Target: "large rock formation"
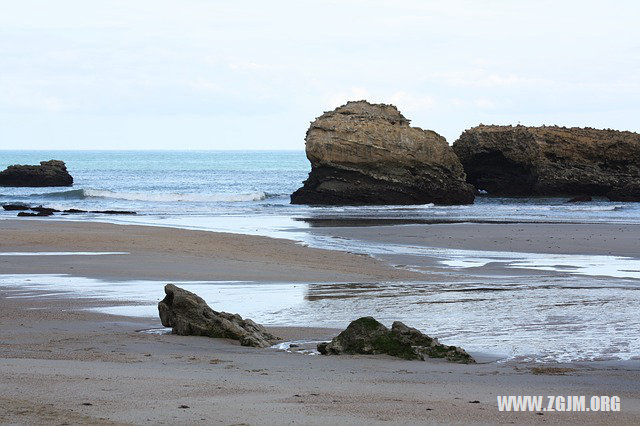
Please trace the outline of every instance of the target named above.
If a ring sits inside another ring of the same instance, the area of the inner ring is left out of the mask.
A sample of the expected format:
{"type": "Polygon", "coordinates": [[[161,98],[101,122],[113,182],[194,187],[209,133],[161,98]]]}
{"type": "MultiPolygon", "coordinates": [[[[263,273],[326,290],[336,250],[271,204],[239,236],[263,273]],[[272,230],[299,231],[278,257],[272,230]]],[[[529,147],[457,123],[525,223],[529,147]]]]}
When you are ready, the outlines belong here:
{"type": "Polygon", "coordinates": [[[291,202],[295,204],[332,205],[397,204],[401,205],[433,203],[438,204],[468,204],[474,201],[473,188],[466,183],[462,166],[444,138],[435,132],[410,126],[408,121],[394,106],[357,101],[348,103],[330,112],[325,113],[312,122],[306,136],[306,154],[313,168],[303,187],[292,194],[291,202]]]}
{"type": "Polygon", "coordinates": [[[267,332],[265,328],[249,319],[242,319],[240,315],[214,311],[208,306],[204,300],[195,294],[171,284],[166,284],[165,289],[166,297],[158,304],[159,314],[162,324],[166,327],[172,327],[172,333],[180,335],[191,335],[238,340],[242,346],[265,347],[271,346],[278,338],[267,332]]]}
{"type": "Polygon", "coordinates": [[[73,186],[73,178],[68,172],[64,162],[56,160],[41,161],[39,165],[12,165],[0,173],[0,186],[21,187],[41,187],[64,186],[73,186]]]}
{"type": "Polygon", "coordinates": [[[493,195],[549,195],[581,195],[606,196],[613,200],[640,200],[640,134],[629,132],[584,128],[505,126],[489,126],[482,125],[465,131],[453,145],[454,150],[462,162],[469,182],[493,195]]]}
{"type": "Polygon", "coordinates": [[[474,359],[461,348],[439,344],[437,339],[429,337],[418,330],[407,326],[398,321],[394,322],[390,330],[372,317],[364,317],[350,323],[348,327],[330,342],[318,344],[318,351],[323,355],[340,354],[385,354],[410,360],[423,360],[427,357],[434,358],[443,358],[453,362],[464,363],[475,363],[474,359]]]}

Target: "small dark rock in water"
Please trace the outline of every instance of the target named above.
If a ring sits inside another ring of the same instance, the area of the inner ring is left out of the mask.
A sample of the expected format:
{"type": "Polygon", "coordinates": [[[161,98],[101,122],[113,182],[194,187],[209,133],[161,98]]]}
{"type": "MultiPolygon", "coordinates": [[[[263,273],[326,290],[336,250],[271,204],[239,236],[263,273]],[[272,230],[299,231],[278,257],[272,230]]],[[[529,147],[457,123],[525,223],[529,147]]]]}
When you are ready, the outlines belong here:
{"type": "Polygon", "coordinates": [[[214,311],[208,306],[204,300],[195,294],[168,283],[165,287],[166,297],[158,304],[159,314],[163,326],[172,328],[172,334],[203,336],[218,338],[226,338],[240,341],[242,346],[269,347],[279,339],[271,334],[262,326],[249,319],[243,319],[240,315],[214,311]]]}
{"type": "Polygon", "coordinates": [[[56,160],[41,161],[39,165],[12,165],[0,173],[0,186],[19,187],[41,187],[64,186],[72,186],[73,182],[73,178],[68,172],[64,162],[56,160]]]}
{"type": "Polygon", "coordinates": [[[338,354],[385,354],[410,360],[423,360],[427,357],[436,358],[443,358],[453,362],[464,363],[475,363],[474,359],[461,348],[440,344],[437,339],[429,337],[418,330],[407,326],[398,321],[394,322],[390,330],[372,317],[364,317],[350,323],[348,327],[330,342],[319,344],[317,348],[320,353],[325,355],[338,354]]]}
{"type": "Polygon", "coordinates": [[[17,216],[20,217],[43,217],[52,216],[53,212],[42,211],[37,213],[33,213],[21,211],[22,212],[19,212],[17,216]]]}
{"type": "Polygon", "coordinates": [[[577,196],[568,200],[567,199],[567,203],[586,202],[590,202],[592,201],[592,197],[588,195],[584,195],[580,196],[577,196]]]}
{"type": "Polygon", "coordinates": [[[105,210],[103,211],[90,211],[90,213],[101,214],[124,215],[135,215],[138,213],[131,211],[109,210],[105,210]]]}
{"type": "Polygon", "coordinates": [[[48,215],[50,215],[56,212],[59,212],[59,210],[51,208],[40,206],[36,207],[31,207],[31,210],[40,213],[44,213],[48,215]]]}
{"type": "MultiPolygon", "coordinates": [[[[22,214],[18,216],[48,216],[61,211],[56,209],[41,206],[35,207],[30,207],[25,205],[13,204],[2,205],[5,210],[31,210],[36,212],[39,214],[28,213],[22,214]]],[[[132,211],[116,210],[93,211],[89,211],[72,208],[63,211],[63,213],[70,214],[75,214],[88,213],[99,214],[122,215],[136,215],[137,213],[132,211]]]]}
{"type": "Polygon", "coordinates": [[[30,210],[30,207],[22,204],[6,204],[2,206],[5,211],[23,211],[30,210]]]}

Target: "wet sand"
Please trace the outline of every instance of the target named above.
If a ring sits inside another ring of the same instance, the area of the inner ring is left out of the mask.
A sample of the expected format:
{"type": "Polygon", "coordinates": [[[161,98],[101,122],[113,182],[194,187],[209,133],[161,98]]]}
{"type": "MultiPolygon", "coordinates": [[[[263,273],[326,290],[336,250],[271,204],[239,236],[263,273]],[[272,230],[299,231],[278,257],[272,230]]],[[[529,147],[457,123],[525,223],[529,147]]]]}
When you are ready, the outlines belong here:
{"type": "MultiPolygon", "coordinates": [[[[434,360],[425,362],[405,361],[387,357],[349,356],[331,357],[303,355],[241,347],[226,340],[140,333],[136,330],[160,327],[159,320],[114,316],[83,310],[90,307],[113,306],[113,301],[62,298],[51,294],[32,294],[26,298],[20,289],[2,287],[0,297],[0,423],[93,424],[387,424],[477,423],[556,424],[578,423],[637,424],[640,417],[640,366],[639,361],[549,365],[491,362],[474,365],[460,365],[434,360]],[[497,410],[496,395],[587,395],[618,395],[623,400],[621,413],[502,413],[497,410]]],[[[1,252],[72,251],[126,251],[132,254],[105,256],[48,256],[0,257],[0,271],[4,274],[70,273],[74,275],[111,279],[214,279],[306,281],[399,280],[429,277],[394,268],[365,256],[306,248],[291,242],[259,237],[149,227],[45,221],[1,221],[0,226],[1,252]]],[[[275,333],[286,339],[329,339],[337,330],[291,327],[274,329],[275,333]]],[[[622,255],[628,248],[609,232],[600,247],[622,255]]],[[[411,239],[405,227],[390,229],[360,228],[368,232],[386,232],[385,238],[411,239]]],[[[540,248],[552,237],[563,235],[558,228],[541,237],[542,229],[528,230],[540,248]]],[[[445,241],[447,231],[461,240],[473,229],[458,228],[433,234],[433,241],[445,241]]],[[[479,244],[480,238],[466,238],[470,244],[479,244]]],[[[559,247],[573,249],[569,242],[559,247]]]]}
{"type": "Polygon", "coordinates": [[[4,274],[67,274],[92,278],[117,279],[180,280],[242,280],[264,282],[358,282],[376,280],[424,279],[423,275],[395,268],[366,256],[304,247],[291,241],[256,236],[133,225],[116,225],[103,223],[44,220],[1,220],[0,224],[0,271],[4,274]],[[126,255],[77,256],[2,256],[1,252],[128,252],[126,255]]]}
{"type": "Polygon", "coordinates": [[[430,247],[486,251],[508,251],[530,253],[607,255],[619,256],[640,257],[640,225],[608,224],[509,224],[461,223],[459,224],[420,224],[389,226],[349,227],[317,227],[310,230],[313,234],[355,239],[366,241],[430,247]]]}
{"type": "MultiPolygon", "coordinates": [[[[433,424],[470,423],[565,424],[569,423],[636,424],[640,414],[640,367],[628,363],[545,366],[539,369],[529,364],[495,364],[460,365],[433,360],[425,362],[400,360],[386,357],[350,356],[312,356],[242,347],[226,340],[140,333],[136,330],[161,326],[157,320],[111,316],[79,310],[100,305],[101,301],[62,299],[52,296],[29,298],[10,298],[15,292],[4,287],[0,299],[0,341],[0,423],[77,424],[312,424],[433,424]],[[528,395],[619,395],[622,400],[622,411],[615,413],[506,413],[497,411],[496,394],[528,395]]],[[[272,331],[286,338],[330,338],[336,331],[327,329],[279,328],[272,331]]]]}

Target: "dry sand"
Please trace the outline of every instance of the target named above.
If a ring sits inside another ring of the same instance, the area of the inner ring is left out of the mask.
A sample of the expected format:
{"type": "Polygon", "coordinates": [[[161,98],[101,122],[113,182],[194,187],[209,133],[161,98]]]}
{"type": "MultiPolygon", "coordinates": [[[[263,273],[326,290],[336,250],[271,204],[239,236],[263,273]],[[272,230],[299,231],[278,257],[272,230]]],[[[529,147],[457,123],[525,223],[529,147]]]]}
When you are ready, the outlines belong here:
{"type": "MultiPolygon", "coordinates": [[[[140,333],[136,330],[159,327],[159,320],[111,316],[82,309],[114,303],[88,299],[76,300],[44,294],[18,298],[20,289],[0,287],[0,423],[11,424],[392,424],[510,423],[523,424],[551,423],[638,424],[640,416],[640,369],[638,362],[570,364],[537,366],[523,363],[494,363],[460,365],[437,361],[406,361],[384,357],[312,356],[241,347],[226,340],[140,333]],[[495,395],[619,395],[623,401],[621,413],[499,413],[495,395]]],[[[128,256],[62,257],[1,257],[0,273],[67,273],[98,278],[173,279],[250,279],[298,281],[328,280],[409,279],[415,276],[362,256],[306,248],[287,241],[248,236],[132,226],[44,221],[1,221],[0,226],[1,251],[128,251],[128,256]]],[[[273,331],[284,338],[327,339],[336,334],[337,330],[301,328],[280,328],[273,331]]],[[[607,249],[623,251],[609,237],[607,249]]]]}

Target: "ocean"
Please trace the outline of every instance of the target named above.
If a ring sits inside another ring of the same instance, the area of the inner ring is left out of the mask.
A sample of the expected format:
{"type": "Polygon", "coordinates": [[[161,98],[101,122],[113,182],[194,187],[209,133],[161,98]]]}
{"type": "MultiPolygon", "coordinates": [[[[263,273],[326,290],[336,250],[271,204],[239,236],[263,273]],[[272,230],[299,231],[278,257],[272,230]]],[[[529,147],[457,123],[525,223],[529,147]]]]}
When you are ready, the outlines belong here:
{"type": "MultiPolygon", "coordinates": [[[[637,258],[606,256],[553,255],[440,249],[339,238],[309,232],[312,226],[383,223],[388,224],[466,222],[601,223],[640,224],[640,203],[620,203],[598,198],[589,203],[567,203],[567,198],[507,198],[480,196],[472,206],[367,206],[314,207],[289,204],[289,195],[303,184],[311,167],[302,151],[0,151],[0,170],[11,164],[36,164],[41,160],[57,159],[65,161],[76,183],[70,188],[0,188],[0,204],[21,203],[64,209],[137,211],[136,216],[71,215],[55,217],[64,220],[104,221],[123,224],[144,224],[264,235],[291,239],[310,246],[344,250],[384,258],[400,254],[437,261],[443,282],[431,279],[421,283],[312,283],[295,286],[285,282],[262,286],[251,283],[183,283],[184,287],[196,289],[216,308],[240,313],[266,324],[344,327],[353,316],[374,314],[386,322],[398,319],[470,350],[495,352],[505,357],[545,361],[636,359],[640,357],[639,329],[640,293],[640,264],[637,258]],[[479,273],[472,268],[490,263],[502,263],[513,273],[496,276],[479,273]],[[259,296],[260,304],[246,302],[246,295],[259,296]]],[[[111,297],[111,284],[74,277],[45,277],[24,279],[0,273],[0,284],[20,282],[32,288],[64,289],[75,293],[111,297]]],[[[158,288],[165,283],[130,282],[127,295],[149,304],[114,309],[134,315],[155,315],[156,294],[151,295],[149,288],[158,288]]],[[[1,212],[0,219],[15,218],[16,212],[1,212]]]]}
{"type": "Polygon", "coordinates": [[[11,164],[35,164],[45,159],[63,159],[74,178],[74,186],[70,188],[0,188],[0,203],[23,203],[43,205],[60,209],[76,208],[86,210],[134,210],[141,217],[152,221],[177,219],[182,223],[206,227],[202,222],[213,216],[245,216],[329,219],[327,218],[359,218],[444,221],[453,220],[576,222],[625,223],[640,223],[640,203],[614,203],[602,198],[587,204],[567,204],[565,198],[516,198],[478,197],[472,206],[435,206],[430,204],[415,206],[331,207],[312,207],[289,204],[289,195],[300,187],[311,167],[303,151],[7,151],[0,151],[0,170],[11,164]]]}

